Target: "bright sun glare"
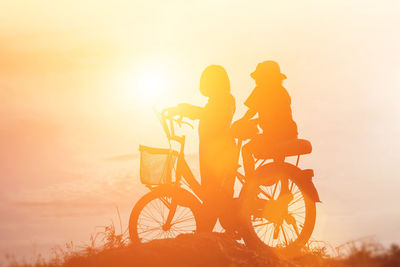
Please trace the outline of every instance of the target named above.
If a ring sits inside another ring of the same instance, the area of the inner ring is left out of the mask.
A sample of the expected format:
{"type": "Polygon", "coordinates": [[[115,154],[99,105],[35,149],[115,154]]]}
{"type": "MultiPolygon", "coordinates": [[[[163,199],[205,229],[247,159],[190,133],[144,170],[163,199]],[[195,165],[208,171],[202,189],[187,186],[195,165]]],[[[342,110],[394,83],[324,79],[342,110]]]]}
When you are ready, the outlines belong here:
{"type": "Polygon", "coordinates": [[[167,71],[157,66],[150,66],[136,69],[128,70],[123,74],[121,81],[120,96],[122,101],[125,102],[130,103],[134,102],[141,105],[150,106],[154,106],[159,104],[166,96],[167,91],[169,90],[168,86],[167,71]]]}
{"type": "Polygon", "coordinates": [[[153,101],[157,102],[161,98],[165,91],[166,82],[163,73],[152,71],[154,70],[145,70],[136,77],[135,88],[137,92],[144,100],[149,101],[153,101]]]}

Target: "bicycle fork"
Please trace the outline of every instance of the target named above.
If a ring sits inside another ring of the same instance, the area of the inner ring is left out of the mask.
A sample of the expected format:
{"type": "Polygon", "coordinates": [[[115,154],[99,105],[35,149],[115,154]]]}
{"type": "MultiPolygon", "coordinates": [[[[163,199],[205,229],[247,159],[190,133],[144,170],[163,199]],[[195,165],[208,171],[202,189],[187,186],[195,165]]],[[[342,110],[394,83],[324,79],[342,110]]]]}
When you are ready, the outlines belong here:
{"type": "Polygon", "coordinates": [[[170,204],[167,200],[164,200],[162,201],[166,206],[169,210],[169,212],[166,221],[162,227],[163,230],[166,231],[170,230],[171,226],[172,226],[171,223],[176,211],[177,207],[177,202],[172,199],[170,204]]]}

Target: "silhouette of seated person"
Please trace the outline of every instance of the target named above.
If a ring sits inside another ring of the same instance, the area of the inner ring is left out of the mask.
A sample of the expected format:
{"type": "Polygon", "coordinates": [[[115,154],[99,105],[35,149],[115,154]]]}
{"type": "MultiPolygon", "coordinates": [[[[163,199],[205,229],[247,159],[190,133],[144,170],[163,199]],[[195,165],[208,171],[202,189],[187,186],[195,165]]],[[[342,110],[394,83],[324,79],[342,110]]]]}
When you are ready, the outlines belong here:
{"type": "MultiPolygon", "coordinates": [[[[297,126],[292,117],[291,103],[291,99],[287,91],[283,86],[282,83],[286,76],[280,72],[280,68],[277,62],[271,61],[265,61],[258,64],[256,69],[250,76],[255,80],[256,86],[244,104],[248,107],[248,110],[238,123],[246,123],[258,114],[258,122],[259,126],[262,130],[262,134],[258,134],[242,147],[242,151],[243,163],[246,177],[252,179],[255,173],[255,163],[254,154],[261,153],[278,144],[298,137],[297,126]]],[[[288,191],[287,181],[282,181],[282,191],[288,191]]]]}
{"type": "Polygon", "coordinates": [[[178,115],[187,117],[193,120],[199,120],[199,151],[201,182],[204,202],[202,216],[201,231],[212,231],[218,216],[221,212],[222,206],[226,198],[233,198],[234,173],[236,162],[236,148],[235,141],[230,133],[230,129],[235,109],[235,100],[230,91],[230,82],[227,74],[224,68],[218,65],[210,65],[203,71],[200,81],[200,93],[209,99],[207,103],[204,107],[195,106],[190,104],[180,104],[176,107],[168,109],[168,115],[178,115]]]}

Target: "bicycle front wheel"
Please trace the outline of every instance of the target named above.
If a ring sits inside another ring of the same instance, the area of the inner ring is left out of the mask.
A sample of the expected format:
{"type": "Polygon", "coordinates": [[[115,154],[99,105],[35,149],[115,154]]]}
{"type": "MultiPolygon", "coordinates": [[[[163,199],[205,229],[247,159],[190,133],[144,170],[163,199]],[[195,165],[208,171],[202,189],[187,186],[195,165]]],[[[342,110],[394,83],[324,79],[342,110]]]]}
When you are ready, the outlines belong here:
{"type": "Polygon", "coordinates": [[[181,234],[195,233],[198,223],[198,213],[200,209],[200,202],[192,195],[188,191],[178,188],[166,186],[160,186],[160,187],[148,193],[139,200],[134,207],[131,213],[129,223],[129,229],[130,237],[132,242],[148,242],[155,239],[174,238],[181,234]]]}

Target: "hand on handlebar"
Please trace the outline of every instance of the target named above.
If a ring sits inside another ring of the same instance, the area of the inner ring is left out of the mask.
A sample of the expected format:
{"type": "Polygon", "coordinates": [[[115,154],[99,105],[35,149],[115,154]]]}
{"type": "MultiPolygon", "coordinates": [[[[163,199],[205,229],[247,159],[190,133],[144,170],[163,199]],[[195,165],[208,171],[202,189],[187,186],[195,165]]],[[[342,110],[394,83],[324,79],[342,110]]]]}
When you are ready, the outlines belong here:
{"type": "Polygon", "coordinates": [[[183,121],[183,117],[181,109],[183,109],[179,106],[177,107],[172,107],[164,109],[161,113],[163,116],[167,118],[176,122],[181,128],[182,124],[185,124],[193,128],[195,128],[190,123],[183,121]],[[177,116],[180,116],[177,118],[173,118],[177,116]]]}
{"type": "Polygon", "coordinates": [[[176,107],[170,107],[165,109],[160,113],[164,116],[170,118],[172,118],[178,115],[179,115],[179,109],[176,107]]]}

